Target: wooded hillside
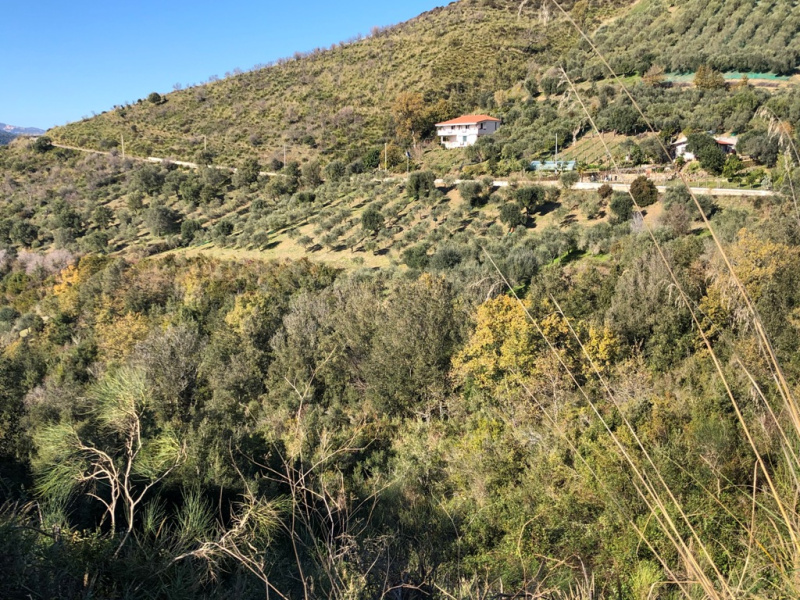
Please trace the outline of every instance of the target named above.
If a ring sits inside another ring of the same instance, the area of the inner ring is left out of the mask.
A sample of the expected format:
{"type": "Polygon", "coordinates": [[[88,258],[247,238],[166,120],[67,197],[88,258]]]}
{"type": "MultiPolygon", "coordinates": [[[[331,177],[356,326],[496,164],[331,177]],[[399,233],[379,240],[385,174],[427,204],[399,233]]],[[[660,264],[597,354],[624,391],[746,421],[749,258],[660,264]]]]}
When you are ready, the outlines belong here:
{"type": "Polygon", "coordinates": [[[800,458],[800,95],[790,80],[777,89],[726,80],[718,69],[785,71],[795,47],[794,7],[785,2],[575,2],[564,8],[608,52],[626,87],[598,72],[585,44],[555,5],[499,0],[464,0],[363,39],[141,102],[0,148],[0,598],[12,600],[296,600],[780,600],[800,597],[800,458]],[[464,150],[446,152],[430,139],[435,120],[478,109],[503,118],[501,131],[464,150]],[[527,170],[531,158],[551,158],[556,145],[578,170],[544,176],[527,170]],[[663,148],[683,133],[697,161],[673,160],[663,148]],[[665,72],[694,69],[700,71],[691,86],[670,85],[665,72]],[[726,154],[711,134],[738,134],[737,153],[726,154]],[[198,168],[142,159],[151,154],[200,161],[198,168]],[[725,196],[691,192],[686,185],[730,187],[725,196]],[[53,141],[108,151],[93,153],[59,147],[53,141]]]}

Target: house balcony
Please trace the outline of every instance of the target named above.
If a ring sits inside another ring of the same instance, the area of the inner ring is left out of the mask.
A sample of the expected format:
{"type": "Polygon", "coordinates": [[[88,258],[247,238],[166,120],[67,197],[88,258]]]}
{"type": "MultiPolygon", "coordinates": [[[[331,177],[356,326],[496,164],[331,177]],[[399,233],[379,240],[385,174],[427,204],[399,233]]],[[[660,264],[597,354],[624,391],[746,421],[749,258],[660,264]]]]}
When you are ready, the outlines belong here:
{"type": "Polygon", "coordinates": [[[474,134],[478,133],[478,130],[475,128],[464,129],[452,128],[441,128],[437,130],[437,135],[441,137],[456,136],[460,136],[474,134]]]}

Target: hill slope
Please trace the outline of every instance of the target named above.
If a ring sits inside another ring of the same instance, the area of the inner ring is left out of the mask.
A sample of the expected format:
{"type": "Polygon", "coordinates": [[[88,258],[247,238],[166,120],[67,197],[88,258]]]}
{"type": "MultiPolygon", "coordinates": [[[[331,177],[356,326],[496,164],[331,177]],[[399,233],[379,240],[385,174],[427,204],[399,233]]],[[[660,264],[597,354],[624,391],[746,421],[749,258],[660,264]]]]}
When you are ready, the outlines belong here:
{"type": "MultiPolygon", "coordinates": [[[[353,160],[369,148],[395,138],[394,104],[403,92],[421,93],[429,110],[423,127],[429,135],[432,122],[478,108],[486,112],[502,107],[495,94],[531,79],[541,80],[551,66],[564,66],[574,80],[597,80],[609,75],[554,5],[503,0],[462,0],[395,27],[374,33],[371,37],[308,53],[263,69],[234,76],[127,106],[51,131],[58,142],[108,151],[120,146],[123,135],[127,152],[141,156],[155,155],[186,160],[214,156],[220,164],[230,164],[248,156],[263,160],[283,155],[284,145],[294,159],[326,154],[353,160]]],[[[676,72],[691,71],[707,61],[721,70],[792,72],[800,49],[800,10],[785,0],[736,2],[690,0],[669,4],[662,0],[562,3],[593,37],[620,74],[642,74],[654,63],[676,72]]]]}
{"type": "MultiPolygon", "coordinates": [[[[603,52],[614,57],[611,64],[622,73],[629,74],[646,71],[650,64],[659,64],[672,72],[692,72],[706,62],[721,71],[764,72],[787,74],[795,72],[800,51],[800,6],[785,0],[747,0],[732,2],[721,0],[685,0],[669,2],[662,0],[643,0],[621,17],[596,31],[595,39],[603,52]]],[[[597,62],[593,60],[586,70],[587,76],[597,69],[597,62]]]]}
{"type": "MultiPolygon", "coordinates": [[[[381,142],[393,135],[392,107],[401,92],[420,92],[430,106],[444,100],[437,117],[446,118],[477,106],[491,107],[496,90],[506,89],[549,66],[577,43],[577,35],[564,20],[551,18],[544,24],[539,6],[523,2],[462,0],[361,40],[284,61],[272,67],[170,94],[160,103],[141,101],[133,106],[119,108],[89,120],[53,130],[54,138],[69,144],[102,149],[117,148],[124,133],[127,150],[134,154],[182,157],[195,157],[206,146],[223,162],[244,156],[268,157],[288,144],[293,155],[339,153],[381,142]]],[[[597,2],[586,17],[590,23],[610,13],[619,2],[597,2]]]]}

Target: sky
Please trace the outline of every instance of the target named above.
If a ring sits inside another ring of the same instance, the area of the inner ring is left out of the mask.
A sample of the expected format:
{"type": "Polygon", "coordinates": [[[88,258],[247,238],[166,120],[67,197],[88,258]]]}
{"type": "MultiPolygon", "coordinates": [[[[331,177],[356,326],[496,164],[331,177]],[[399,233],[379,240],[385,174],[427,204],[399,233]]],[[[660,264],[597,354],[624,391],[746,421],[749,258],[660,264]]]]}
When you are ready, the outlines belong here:
{"type": "Polygon", "coordinates": [[[169,93],[177,83],[187,87],[240,68],[245,70],[302,51],[323,47],[368,32],[374,25],[392,25],[449,2],[440,0],[403,0],[399,3],[371,0],[220,1],[198,0],[135,0],[128,2],[73,0],[8,0],[0,10],[3,19],[0,58],[0,122],[23,127],[51,128],[148,96],[150,92],[169,93]]]}

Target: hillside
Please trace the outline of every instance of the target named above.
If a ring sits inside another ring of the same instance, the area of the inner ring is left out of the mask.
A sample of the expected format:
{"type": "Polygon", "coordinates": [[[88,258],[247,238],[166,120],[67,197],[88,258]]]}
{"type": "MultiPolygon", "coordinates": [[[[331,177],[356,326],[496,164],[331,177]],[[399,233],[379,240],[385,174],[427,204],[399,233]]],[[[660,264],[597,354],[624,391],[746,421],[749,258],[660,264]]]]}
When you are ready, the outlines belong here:
{"type": "Polygon", "coordinates": [[[554,7],[521,0],[462,0],[370,37],[127,106],[32,139],[19,136],[0,149],[0,600],[783,600],[800,597],[800,200],[800,95],[793,75],[772,88],[703,68],[703,77],[677,72],[703,67],[784,72],[796,35],[789,3],[582,0],[566,6],[620,66],[627,90],[598,70],[576,33],[554,7]],[[477,109],[503,119],[501,130],[468,148],[446,152],[430,135],[434,121],[477,109]],[[557,144],[559,158],[578,161],[577,170],[554,175],[528,170],[530,159],[552,157],[557,144]],[[661,148],[683,134],[699,160],[673,160],[661,148]],[[727,154],[708,132],[738,135],[737,153],[727,154]],[[697,188],[727,187],[723,195],[690,194],[678,176],[697,188]],[[651,132],[628,98],[628,90],[657,132],[651,132]]]}
{"type": "MultiPolygon", "coordinates": [[[[795,3],[782,0],[747,0],[732,2],[721,0],[641,0],[629,11],[599,28],[593,35],[602,52],[613,57],[612,66],[622,74],[644,73],[651,64],[657,64],[674,73],[694,72],[700,65],[709,64],[719,70],[787,75],[795,72],[800,54],[800,7],[795,3]]],[[[584,67],[583,74],[589,78],[600,71],[596,60],[584,67]]]]}
{"type": "MultiPolygon", "coordinates": [[[[500,220],[503,207],[516,201],[514,189],[493,189],[492,178],[511,179],[513,188],[539,182],[536,174],[524,173],[531,159],[552,157],[557,143],[563,158],[578,160],[580,170],[596,173],[611,166],[612,159],[632,171],[648,164],[648,173],[662,184],[676,178],[661,144],[682,132],[728,132],[740,135],[740,153],[749,159],[727,165],[724,154],[713,167],[695,161],[683,174],[700,187],[779,188],[785,184],[785,167],[778,158],[786,145],[773,135],[767,113],[795,128],[800,124],[800,100],[791,84],[772,90],[735,82],[706,89],[647,83],[636,75],[627,78],[631,93],[661,137],[652,136],[623,90],[611,80],[587,81],[575,69],[578,54],[587,51],[566,19],[538,4],[461,1],[359,40],[162,97],[156,93],[142,102],[49,132],[58,143],[107,151],[104,155],[82,155],[66,150],[20,144],[0,157],[5,204],[0,207],[0,241],[11,246],[138,254],[174,252],[231,257],[310,257],[347,268],[408,263],[411,250],[432,257],[470,238],[497,237],[516,217],[500,220]],[[476,107],[502,118],[501,131],[464,150],[444,151],[430,137],[433,122],[476,107]],[[410,193],[404,180],[406,169],[427,171],[446,180],[426,204],[410,193]],[[220,169],[178,169],[168,163],[154,165],[131,159],[153,155],[215,163],[220,169]],[[481,182],[480,191],[467,197],[446,179],[470,178],[481,182]],[[370,207],[384,215],[381,226],[368,233],[360,219],[370,207]],[[553,65],[563,64],[578,91],[575,95],[553,65]],[[384,164],[397,179],[384,180],[384,164]],[[126,157],[121,156],[123,135],[126,157]]],[[[607,200],[569,190],[560,197],[557,179],[550,177],[550,209],[539,216],[525,210],[526,224],[532,228],[606,224],[611,217],[607,200]]],[[[646,1],[634,4],[575,4],[570,15],[606,41],[622,35],[625,29],[649,27],[641,20],[655,9],[646,1]]],[[[668,11],[672,20],[698,7],[689,1],[668,11]]],[[[611,58],[622,56],[628,46],[622,46],[611,58]]],[[[663,18],[647,22],[664,28],[663,18]]]]}
{"type": "MultiPolygon", "coordinates": [[[[162,96],[158,95],[52,131],[53,138],[69,145],[105,150],[120,149],[123,135],[128,154],[236,164],[246,157],[256,157],[264,164],[286,152],[296,160],[319,156],[353,162],[389,140],[397,145],[396,157],[418,137],[430,137],[433,122],[473,110],[505,112],[507,102],[525,95],[523,83],[533,80],[540,89],[550,90],[551,67],[563,66],[575,82],[607,79],[609,75],[554,6],[526,2],[462,0],[392,28],[375,32],[370,37],[296,56],[274,65],[162,96]],[[404,117],[397,100],[407,93],[421,95],[425,111],[413,121],[419,131],[403,135],[404,117]]],[[[724,71],[792,73],[800,43],[800,9],[785,1],[728,3],[691,0],[670,5],[658,0],[635,2],[579,3],[565,6],[577,22],[592,36],[621,75],[643,75],[653,64],[672,72],[690,73],[705,62],[724,71]]],[[[564,126],[566,139],[576,125],[564,126]]]]}
{"type": "MultiPolygon", "coordinates": [[[[438,107],[432,120],[449,118],[476,106],[492,106],[495,91],[510,88],[529,77],[537,78],[577,41],[577,34],[562,19],[552,18],[543,26],[541,10],[535,4],[506,1],[462,0],[395,27],[325,50],[316,50],[261,70],[245,73],[166,95],[157,104],[146,100],[52,131],[53,138],[68,144],[99,149],[117,148],[124,133],[128,152],[142,156],[197,157],[206,145],[222,165],[250,155],[265,161],[281,154],[286,143],[293,159],[322,153],[353,159],[372,146],[394,137],[393,106],[401,92],[422,93],[427,105],[438,107]]],[[[608,15],[615,2],[598,2],[586,16],[588,22],[608,15]]]]}
{"type": "MultiPolygon", "coordinates": [[[[632,217],[630,198],[548,188],[493,190],[485,183],[432,189],[400,180],[379,182],[368,176],[302,184],[305,190],[272,198],[264,189],[274,181],[206,170],[196,173],[109,156],[92,156],[19,140],[0,153],[0,362],[0,560],[0,597],[197,600],[290,598],[372,600],[406,589],[400,600],[514,597],[541,600],[780,600],[797,597],[794,554],[787,552],[796,525],[775,515],[798,497],[792,445],[798,439],[749,312],[687,194],[676,187],[646,209],[652,239],[632,217]],[[691,576],[702,583],[685,584],[684,559],[702,563],[691,576]],[[758,481],[763,472],[779,481],[774,494],[758,481]],[[536,199],[526,216],[517,201],[536,199]],[[674,512],[682,516],[674,529],[666,520],[674,512]],[[730,385],[738,416],[722,384],[730,385]]],[[[790,386],[800,381],[800,227],[789,196],[760,201],[704,201],[713,226],[751,294],[790,386]]]]}
{"type": "Polygon", "coordinates": [[[0,131],[0,145],[4,145],[9,144],[14,138],[15,140],[16,135],[4,131],[0,131]]]}

